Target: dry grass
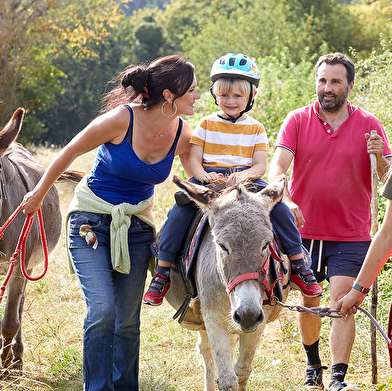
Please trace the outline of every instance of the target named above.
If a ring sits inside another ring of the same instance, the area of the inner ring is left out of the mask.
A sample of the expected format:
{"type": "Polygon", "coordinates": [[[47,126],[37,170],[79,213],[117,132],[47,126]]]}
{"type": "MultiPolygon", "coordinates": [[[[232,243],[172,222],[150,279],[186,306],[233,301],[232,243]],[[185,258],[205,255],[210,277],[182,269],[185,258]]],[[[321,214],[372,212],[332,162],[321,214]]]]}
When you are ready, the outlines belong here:
{"type": "MultiPolygon", "coordinates": [[[[10,378],[0,381],[0,390],[39,390],[78,391],[82,390],[82,326],[85,313],[85,305],[75,277],[69,273],[65,250],[63,233],[61,240],[50,257],[50,265],[47,275],[39,282],[29,282],[26,297],[23,329],[25,346],[24,365],[25,371],[23,377],[10,378]]],[[[203,389],[203,366],[201,357],[195,349],[197,334],[183,329],[172,318],[174,310],[165,303],[157,308],[143,308],[142,318],[140,369],[141,391],[199,391],[203,389]]],[[[253,391],[260,390],[277,391],[300,390],[305,361],[299,336],[294,313],[283,308],[280,319],[267,326],[263,342],[257,351],[248,390],[253,391]]],[[[369,321],[360,316],[350,370],[346,379],[351,384],[355,384],[359,390],[374,390],[379,389],[371,385],[371,365],[369,351],[369,321]]],[[[169,180],[157,187],[155,208],[158,226],[162,223],[173,202],[174,186],[169,180]]],[[[379,346],[379,384],[389,383],[390,374],[386,345],[378,334],[379,346]]],[[[330,319],[324,319],[323,324],[321,345],[323,362],[329,366],[328,341],[330,319]]],[[[58,187],[64,216],[73,192],[72,186],[62,184],[58,187]]],[[[95,153],[91,153],[75,162],[73,169],[89,171],[95,153]]],[[[37,152],[37,159],[46,167],[56,151],[40,149],[37,152]]],[[[294,304],[296,295],[292,293],[290,299],[294,304]]],[[[387,319],[383,319],[383,328],[386,329],[387,319]]],[[[175,172],[179,174],[179,166],[175,165],[175,172]]],[[[326,383],[329,376],[328,370],[325,377],[326,383]]]]}

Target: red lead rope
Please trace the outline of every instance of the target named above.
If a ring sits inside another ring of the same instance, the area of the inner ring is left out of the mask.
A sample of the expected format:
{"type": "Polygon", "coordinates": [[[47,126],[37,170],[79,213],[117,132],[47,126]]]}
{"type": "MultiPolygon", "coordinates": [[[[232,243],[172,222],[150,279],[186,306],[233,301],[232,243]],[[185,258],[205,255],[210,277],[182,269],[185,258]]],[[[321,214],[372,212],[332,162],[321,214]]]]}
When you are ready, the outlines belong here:
{"type": "MultiPolygon", "coordinates": [[[[40,233],[44,255],[44,269],[40,276],[34,277],[29,276],[25,268],[25,252],[27,239],[31,229],[34,218],[34,214],[30,214],[27,216],[15,250],[10,260],[10,265],[6,276],[0,288],[0,303],[2,300],[6,287],[14,268],[16,259],[20,253],[21,254],[20,261],[22,272],[25,278],[32,281],[36,281],[42,278],[46,274],[48,267],[48,251],[41,209],[39,209],[37,213],[38,214],[40,229],[40,233]]],[[[23,207],[23,202],[9,218],[6,222],[0,229],[0,241],[4,234],[4,231],[23,207]]]]}

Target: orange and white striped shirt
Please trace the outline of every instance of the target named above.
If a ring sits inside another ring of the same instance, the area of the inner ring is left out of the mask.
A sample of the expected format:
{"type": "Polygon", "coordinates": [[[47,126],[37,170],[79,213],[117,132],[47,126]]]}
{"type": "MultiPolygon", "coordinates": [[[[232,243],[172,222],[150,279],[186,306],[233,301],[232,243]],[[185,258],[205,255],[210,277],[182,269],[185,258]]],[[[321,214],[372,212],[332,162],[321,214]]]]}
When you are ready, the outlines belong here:
{"type": "Polygon", "coordinates": [[[268,139],[264,127],[261,123],[247,115],[245,119],[234,123],[220,118],[217,112],[202,118],[194,130],[190,143],[203,147],[203,167],[232,168],[239,166],[252,166],[252,159],[255,151],[264,151],[268,152],[269,148],[268,139]]]}

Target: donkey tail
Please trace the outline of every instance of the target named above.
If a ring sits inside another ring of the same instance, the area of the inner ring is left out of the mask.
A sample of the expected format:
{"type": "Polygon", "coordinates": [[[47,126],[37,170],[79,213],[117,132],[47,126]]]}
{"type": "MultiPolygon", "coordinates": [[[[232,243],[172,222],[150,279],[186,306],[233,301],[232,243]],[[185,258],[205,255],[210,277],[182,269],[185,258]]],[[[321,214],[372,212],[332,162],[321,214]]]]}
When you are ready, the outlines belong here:
{"type": "Polygon", "coordinates": [[[81,180],[86,174],[85,172],[74,170],[67,170],[60,176],[56,182],[61,183],[68,182],[75,183],[79,183],[81,180]]]}

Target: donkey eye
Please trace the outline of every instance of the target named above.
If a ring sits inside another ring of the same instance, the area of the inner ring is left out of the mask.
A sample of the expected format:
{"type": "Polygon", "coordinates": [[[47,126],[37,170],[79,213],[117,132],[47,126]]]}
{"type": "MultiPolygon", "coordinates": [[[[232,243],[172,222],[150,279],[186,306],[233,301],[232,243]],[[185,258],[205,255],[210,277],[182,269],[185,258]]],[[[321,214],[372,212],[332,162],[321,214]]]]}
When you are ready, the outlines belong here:
{"type": "Polygon", "coordinates": [[[269,243],[267,242],[262,248],[262,252],[265,252],[267,250],[269,243]]]}
{"type": "Polygon", "coordinates": [[[229,253],[228,249],[222,244],[219,244],[220,247],[222,251],[225,255],[228,255],[229,253]]]}

